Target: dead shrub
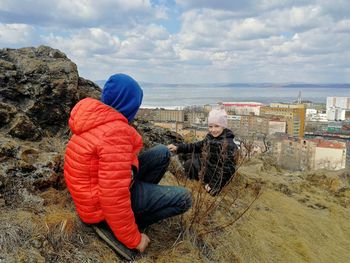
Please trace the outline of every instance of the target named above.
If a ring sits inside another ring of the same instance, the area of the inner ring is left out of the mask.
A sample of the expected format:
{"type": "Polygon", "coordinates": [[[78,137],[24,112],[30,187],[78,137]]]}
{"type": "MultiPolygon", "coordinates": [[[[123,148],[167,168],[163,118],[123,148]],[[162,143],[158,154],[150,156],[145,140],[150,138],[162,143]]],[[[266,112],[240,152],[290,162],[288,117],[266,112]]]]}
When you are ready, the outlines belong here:
{"type": "MultiPolygon", "coordinates": [[[[239,175],[238,171],[240,166],[245,163],[250,154],[239,154],[235,156],[236,166],[236,172],[226,184],[218,195],[212,196],[204,189],[204,177],[206,170],[205,161],[209,151],[203,150],[201,157],[201,163],[203,164],[199,173],[199,181],[195,181],[189,180],[182,169],[176,168],[177,164],[173,164],[172,171],[174,172],[179,185],[187,187],[191,190],[193,199],[192,209],[181,218],[181,224],[182,228],[181,232],[182,238],[178,237],[179,242],[185,239],[189,239],[205,258],[210,261],[215,261],[214,254],[216,248],[207,241],[208,236],[212,237],[214,233],[217,234],[224,229],[233,225],[248,211],[261,194],[261,187],[259,183],[249,183],[239,175]]],[[[222,181],[223,175],[223,170],[218,168],[219,174],[222,181]]],[[[226,158],[223,148],[222,158],[226,158]]]]}

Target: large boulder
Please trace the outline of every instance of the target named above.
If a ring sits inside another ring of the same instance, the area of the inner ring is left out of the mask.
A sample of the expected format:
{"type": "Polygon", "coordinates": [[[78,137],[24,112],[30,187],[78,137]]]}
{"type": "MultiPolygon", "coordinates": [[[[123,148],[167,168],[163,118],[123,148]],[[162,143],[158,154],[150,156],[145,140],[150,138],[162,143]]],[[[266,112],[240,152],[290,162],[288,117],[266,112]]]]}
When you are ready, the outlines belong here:
{"type": "Polygon", "coordinates": [[[98,98],[100,97],[100,88],[92,82],[79,77],[77,67],[65,54],[56,49],[44,46],[37,47],[39,48],[4,49],[0,50],[0,131],[7,133],[14,137],[27,140],[39,140],[45,135],[55,135],[63,129],[67,128],[67,120],[71,109],[78,100],[88,96],[98,98]]]}
{"type": "Polygon", "coordinates": [[[71,110],[78,100],[87,97],[99,98],[102,90],[93,82],[79,77],[77,67],[65,54],[56,49],[44,46],[38,48],[0,49],[0,187],[0,206],[9,206],[13,207],[26,206],[32,201],[36,204],[38,198],[31,195],[52,187],[59,189],[64,187],[62,171],[64,147],[69,137],[68,118],[71,110]]]}

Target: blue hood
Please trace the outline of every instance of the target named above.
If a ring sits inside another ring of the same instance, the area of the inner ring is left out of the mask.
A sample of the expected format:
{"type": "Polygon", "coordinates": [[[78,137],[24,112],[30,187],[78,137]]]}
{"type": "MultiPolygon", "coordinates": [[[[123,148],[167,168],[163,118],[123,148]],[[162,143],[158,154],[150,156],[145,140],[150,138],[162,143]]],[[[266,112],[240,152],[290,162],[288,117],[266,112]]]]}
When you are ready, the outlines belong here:
{"type": "Polygon", "coordinates": [[[110,77],[105,84],[102,92],[101,101],[106,104],[112,107],[125,116],[130,123],[133,120],[142,102],[143,95],[143,91],[139,85],[134,79],[129,76],[125,74],[115,74],[110,77]]]}

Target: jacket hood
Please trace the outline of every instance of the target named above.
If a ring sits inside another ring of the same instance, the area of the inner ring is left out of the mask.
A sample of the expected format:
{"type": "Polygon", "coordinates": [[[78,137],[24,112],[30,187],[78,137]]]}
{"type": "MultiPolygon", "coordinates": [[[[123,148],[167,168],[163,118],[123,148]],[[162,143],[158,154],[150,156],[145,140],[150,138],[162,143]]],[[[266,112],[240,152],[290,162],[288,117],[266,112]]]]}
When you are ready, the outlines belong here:
{"type": "Polygon", "coordinates": [[[134,79],[127,75],[123,74],[115,74],[110,77],[105,84],[102,92],[101,101],[106,104],[112,107],[125,116],[130,123],[133,120],[142,102],[143,95],[143,91],[139,85],[134,79]]]}
{"type": "Polygon", "coordinates": [[[85,98],[77,103],[72,110],[70,115],[69,124],[70,128],[74,134],[80,134],[91,129],[103,124],[113,121],[119,120],[128,123],[127,119],[121,114],[114,109],[103,103],[95,99],[89,98],[85,98]]]}

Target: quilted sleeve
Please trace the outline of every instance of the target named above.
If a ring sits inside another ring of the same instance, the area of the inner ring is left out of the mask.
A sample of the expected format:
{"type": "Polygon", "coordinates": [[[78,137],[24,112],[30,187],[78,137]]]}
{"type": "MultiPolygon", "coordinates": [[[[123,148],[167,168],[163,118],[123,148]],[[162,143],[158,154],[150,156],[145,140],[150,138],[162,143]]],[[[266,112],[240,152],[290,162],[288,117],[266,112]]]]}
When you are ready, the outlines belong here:
{"type": "Polygon", "coordinates": [[[142,138],[140,134],[134,129],[133,130],[133,136],[132,134],[133,142],[133,153],[135,157],[133,160],[132,165],[134,165],[138,170],[139,165],[137,156],[141,150],[143,146],[142,138]]]}
{"type": "Polygon", "coordinates": [[[194,152],[197,153],[201,153],[204,145],[207,143],[207,139],[205,138],[204,140],[193,143],[182,143],[177,146],[177,153],[190,153],[194,152]]]}
{"type": "Polygon", "coordinates": [[[141,235],[138,229],[131,206],[131,200],[129,187],[131,182],[131,167],[134,157],[134,149],[132,137],[126,129],[121,131],[113,132],[104,136],[98,149],[99,161],[98,181],[100,204],[106,220],[113,231],[118,240],[130,248],[135,248],[140,243],[141,235]]]}

